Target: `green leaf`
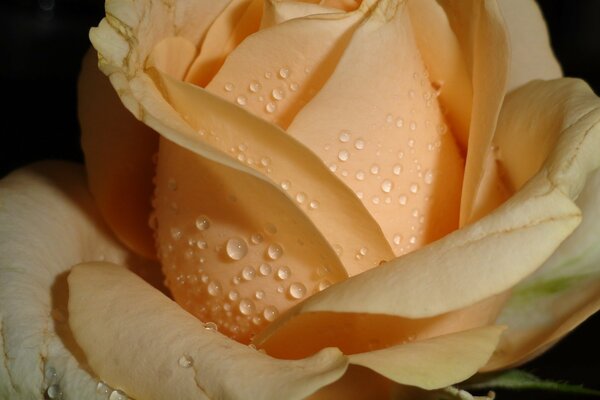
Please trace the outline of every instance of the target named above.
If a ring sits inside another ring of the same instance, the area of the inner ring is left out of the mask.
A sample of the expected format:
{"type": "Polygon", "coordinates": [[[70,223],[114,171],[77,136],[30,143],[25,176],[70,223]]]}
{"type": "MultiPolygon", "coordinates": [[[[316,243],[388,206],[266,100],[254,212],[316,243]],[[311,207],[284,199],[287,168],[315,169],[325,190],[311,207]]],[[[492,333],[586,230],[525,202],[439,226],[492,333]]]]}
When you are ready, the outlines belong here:
{"type": "Polygon", "coordinates": [[[502,373],[481,375],[466,382],[462,387],[471,390],[501,389],[516,390],[539,390],[556,392],[568,394],[574,394],[596,396],[600,396],[600,391],[586,388],[579,385],[570,384],[562,382],[541,379],[528,372],[520,370],[509,370],[502,373]]]}

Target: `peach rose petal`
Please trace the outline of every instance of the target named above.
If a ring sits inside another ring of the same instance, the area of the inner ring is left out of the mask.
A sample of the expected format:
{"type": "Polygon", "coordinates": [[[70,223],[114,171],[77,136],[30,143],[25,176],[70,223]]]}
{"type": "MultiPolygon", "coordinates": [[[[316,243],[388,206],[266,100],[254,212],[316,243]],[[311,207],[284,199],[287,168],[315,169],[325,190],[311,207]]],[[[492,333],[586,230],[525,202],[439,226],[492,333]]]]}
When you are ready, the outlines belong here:
{"type": "Polygon", "coordinates": [[[467,68],[470,72],[473,91],[471,118],[467,156],[462,191],[460,221],[461,226],[474,221],[484,215],[478,208],[491,209],[502,203],[503,198],[491,197],[484,195],[498,193],[483,186],[484,182],[495,186],[498,179],[497,175],[484,180],[485,166],[489,162],[493,137],[500,109],[505,92],[509,71],[509,50],[506,29],[498,5],[493,1],[466,0],[462,1],[439,0],[446,12],[450,23],[461,45],[467,68]]]}
{"type": "Polygon", "coordinates": [[[370,1],[365,1],[358,11],[349,13],[323,14],[294,19],[258,32],[245,40],[230,54],[220,70],[206,87],[208,91],[228,100],[233,103],[245,108],[254,114],[285,129],[298,111],[318,92],[334,69],[353,31],[368,11],[370,1]]]}
{"type": "Polygon", "coordinates": [[[310,15],[338,13],[341,11],[338,8],[326,7],[320,4],[293,1],[279,0],[265,0],[265,6],[261,22],[260,30],[265,29],[282,23],[292,19],[306,17],[310,15]]]}
{"type": "Polygon", "coordinates": [[[463,162],[453,137],[449,134],[415,42],[406,5],[393,1],[385,1],[380,3],[353,35],[332,75],[319,92],[297,115],[288,129],[288,133],[316,153],[345,184],[352,188],[382,229],[395,254],[400,255],[416,249],[443,236],[457,228],[463,170],[463,162]]]}
{"type": "Polygon", "coordinates": [[[65,398],[94,398],[98,381],[89,368],[86,358],[74,340],[68,324],[69,315],[67,308],[68,294],[66,276],[72,265],[87,261],[107,260],[124,264],[137,259],[134,255],[122,247],[112,236],[95,206],[87,188],[83,169],[79,166],[63,162],[42,162],[17,170],[0,181],[0,383],[0,397],[5,399],[28,398],[44,398],[45,394],[61,392],[65,398]]]}
{"type": "Polygon", "coordinates": [[[498,4],[506,24],[511,52],[509,77],[507,87],[508,92],[534,79],[542,79],[546,80],[558,78],[562,76],[561,68],[553,53],[545,21],[540,9],[534,0],[500,0],[498,4]]]}
{"type": "Polygon", "coordinates": [[[447,112],[446,117],[452,132],[464,154],[466,152],[469,135],[473,91],[471,79],[460,45],[456,36],[450,26],[447,15],[436,1],[409,1],[408,6],[415,39],[429,75],[429,79],[436,88],[439,103],[447,112]]]}
{"type": "Polygon", "coordinates": [[[221,67],[227,57],[245,38],[258,30],[262,14],[264,0],[232,0],[211,25],[204,40],[198,56],[191,65],[185,80],[196,85],[204,87],[210,82],[221,67]]]}
{"type": "Polygon", "coordinates": [[[213,159],[224,166],[230,166],[247,174],[247,179],[259,178],[273,185],[269,195],[279,197],[284,201],[296,203],[304,212],[305,219],[312,222],[330,244],[337,249],[339,257],[348,274],[353,275],[378,265],[380,261],[393,258],[393,254],[379,227],[352,192],[327,169],[320,159],[301,144],[275,126],[222,99],[217,97],[198,87],[171,79],[157,71],[153,76],[164,94],[159,97],[153,94],[161,109],[170,113],[160,120],[178,128],[156,127],[165,137],[204,158],[213,159]],[[237,159],[230,158],[225,153],[233,154],[237,159]],[[171,106],[180,112],[175,114],[171,106]],[[362,226],[356,231],[355,226],[362,226]]]}
{"type": "Polygon", "coordinates": [[[105,220],[121,241],[139,254],[152,258],[156,256],[152,232],[148,224],[148,216],[151,210],[150,200],[153,190],[152,178],[154,174],[154,166],[152,159],[158,148],[158,137],[152,130],[138,120],[125,109],[108,80],[98,69],[97,55],[93,52],[89,52],[84,59],[78,87],[78,111],[82,134],[81,143],[84,152],[90,190],[105,220]]]}
{"type": "Polygon", "coordinates": [[[222,399],[301,399],[341,377],[347,368],[347,358],[337,349],[325,349],[309,358],[297,361],[277,360],[214,331],[126,269],[110,263],[89,263],[76,266],[68,277],[70,294],[69,305],[70,325],[93,370],[111,386],[122,389],[135,398],[144,399],[186,399],[199,398],[222,399]]]}
{"type": "Polygon", "coordinates": [[[600,308],[600,248],[597,241],[600,236],[600,179],[598,149],[600,145],[600,100],[584,82],[571,79],[562,79],[546,82],[531,82],[508,95],[501,113],[497,136],[500,157],[511,183],[517,188],[524,184],[534,172],[541,168],[562,187],[563,191],[577,198],[576,203],[582,211],[583,221],[577,229],[536,273],[514,288],[514,293],[498,320],[511,326],[503,338],[499,351],[486,368],[493,369],[523,362],[537,354],[559,339],[600,308]]]}

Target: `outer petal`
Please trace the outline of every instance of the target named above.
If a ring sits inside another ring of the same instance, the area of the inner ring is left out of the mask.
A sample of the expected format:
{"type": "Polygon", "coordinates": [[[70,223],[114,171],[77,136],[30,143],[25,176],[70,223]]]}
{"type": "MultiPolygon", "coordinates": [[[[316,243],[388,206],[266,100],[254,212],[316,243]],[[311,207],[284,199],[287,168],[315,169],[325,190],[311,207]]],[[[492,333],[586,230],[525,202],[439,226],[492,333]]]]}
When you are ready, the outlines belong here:
{"type": "Polygon", "coordinates": [[[584,187],[576,202],[583,212],[583,223],[557,250],[539,271],[515,288],[512,297],[498,319],[509,326],[498,352],[486,368],[493,369],[523,362],[544,350],[600,308],[600,248],[598,239],[600,235],[600,173],[598,167],[600,160],[596,150],[600,147],[600,101],[584,82],[570,79],[563,79],[547,82],[535,82],[525,85],[508,96],[501,115],[497,136],[500,156],[509,181],[517,188],[524,184],[546,159],[550,160],[544,170],[564,187],[565,192],[572,191],[574,196],[584,187]]]}
{"type": "Polygon", "coordinates": [[[262,20],[261,21],[261,29],[263,29],[277,25],[291,19],[305,17],[310,15],[323,14],[338,13],[341,11],[336,8],[327,7],[320,4],[316,4],[298,1],[276,0],[267,0],[265,3],[265,7],[262,20]]]}
{"type": "Polygon", "coordinates": [[[69,276],[70,297],[69,301],[70,325],[78,342],[85,353],[94,371],[111,385],[123,389],[138,399],[195,399],[199,398],[222,399],[301,399],[342,376],[347,368],[347,359],[337,349],[325,349],[312,357],[298,361],[277,360],[208,329],[197,319],[185,312],[176,304],[124,268],[106,263],[91,263],[77,266],[69,276]]]}
{"type": "Polygon", "coordinates": [[[498,0],[500,9],[506,23],[511,54],[510,72],[507,87],[508,92],[534,79],[554,79],[562,76],[561,68],[553,53],[548,33],[544,19],[539,7],[534,0],[498,0]]]}
{"type": "Polygon", "coordinates": [[[104,260],[125,263],[136,259],[114,241],[100,217],[87,190],[82,168],[72,164],[46,161],[12,173],[0,182],[0,397],[4,399],[43,399],[47,390],[62,392],[64,398],[95,398],[97,381],[87,365],[87,360],[74,340],[68,324],[66,275],[72,265],[85,261],[104,260]]]}

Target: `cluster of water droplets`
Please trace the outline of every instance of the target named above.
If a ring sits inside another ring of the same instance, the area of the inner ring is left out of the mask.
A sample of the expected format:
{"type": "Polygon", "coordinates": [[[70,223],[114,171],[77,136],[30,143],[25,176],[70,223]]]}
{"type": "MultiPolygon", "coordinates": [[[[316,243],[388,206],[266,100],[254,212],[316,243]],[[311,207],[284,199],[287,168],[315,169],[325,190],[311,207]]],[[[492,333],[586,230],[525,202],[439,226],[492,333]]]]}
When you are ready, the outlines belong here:
{"type": "MultiPolygon", "coordinates": [[[[50,400],[61,400],[65,398],[60,385],[60,378],[55,368],[47,364],[46,363],[44,370],[44,382],[46,389],[44,393],[44,398],[50,400]]],[[[129,400],[132,398],[129,397],[122,391],[111,387],[103,381],[98,381],[95,391],[96,395],[95,399],[102,400],[129,400]]]]}
{"type": "MultiPolygon", "coordinates": [[[[384,113],[376,129],[388,137],[393,136],[393,146],[389,146],[390,140],[361,132],[349,127],[334,133],[329,141],[323,145],[324,158],[330,170],[345,181],[369,210],[386,209],[408,209],[412,222],[410,235],[394,233],[390,239],[400,254],[412,250],[424,231],[422,226],[426,218],[422,199],[418,198],[423,190],[427,193],[436,180],[436,170],[427,166],[441,150],[443,137],[448,129],[444,122],[435,125],[429,120],[420,120],[418,115],[412,107],[399,113],[384,113]],[[424,139],[424,131],[433,132],[424,139]]],[[[406,95],[412,103],[424,108],[438,107],[436,99],[441,89],[441,83],[430,84],[427,74],[422,75],[413,74],[415,89],[409,89],[406,95]]],[[[431,196],[424,195],[425,202],[430,202],[431,196]]],[[[362,257],[359,251],[355,257],[362,257]]]]}
{"type": "MultiPolygon", "coordinates": [[[[244,339],[276,319],[282,311],[279,305],[286,304],[286,308],[312,294],[324,289],[330,285],[329,270],[325,265],[316,269],[310,282],[304,277],[296,277],[293,268],[294,260],[286,257],[285,245],[277,240],[278,230],[274,224],[266,223],[261,229],[243,234],[229,234],[227,228],[207,215],[201,214],[182,226],[170,226],[168,240],[160,242],[159,253],[167,279],[167,287],[186,288],[175,292],[189,294],[176,300],[185,308],[211,327],[235,339],[244,339]]],[[[172,178],[168,184],[169,191],[177,191],[177,183],[172,178]]]]}

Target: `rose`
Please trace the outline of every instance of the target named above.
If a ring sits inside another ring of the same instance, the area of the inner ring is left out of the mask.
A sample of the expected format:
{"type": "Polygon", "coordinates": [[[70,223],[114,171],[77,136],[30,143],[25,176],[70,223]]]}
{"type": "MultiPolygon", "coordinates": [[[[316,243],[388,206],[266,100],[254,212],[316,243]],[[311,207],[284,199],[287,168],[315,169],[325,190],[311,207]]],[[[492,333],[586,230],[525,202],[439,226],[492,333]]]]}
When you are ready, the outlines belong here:
{"type": "MultiPolygon", "coordinates": [[[[459,141],[465,126],[470,126],[465,184],[463,219],[471,224],[423,249],[393,260],[385,236],[395,245],[395,233],[386,232],[387,217],[371,209],[372,218],[341,183],[327,174],[311,153],[273,127],[218,99],[174,80],[185,68],[196,48],[184,39],[197,39],[211,19],[193,18],[211,4],[176,7],[173,16],[186,16],[177,31],[182,37],[159,42],[172,26],[159,5],[146,11],[148,20],[137,21],[130,4],[109,3],[109,17],[96,32],[95,44],[104,58],[102,65],[128,108],[180,148],[163,141],[158,165],[156,205],[159,249],[167,250],[168,235],[180,236],[166,224],[193,222],[196,194],[187,180],[217,174],[219,184],[230,182],[262,191],[239,190],[233,210],[247,210],[250,195],[260,198],[250,209],[260,213],[286,210],[274,216],[278,239],[298,235],[312,251],[294,251],[294,241],[281,239],[285,255],[294,254],[293,277],[301,276],[317,255],[330,260],[331,281],[375,265],[383,258],[391,262],[340,283],[301,303],[262,334],[262,345],[273,355],[302,357],[325,346],[313,332],[315,327],[334,331],[350,323],[361,328],[359,338],[347,332],[332,339],[349,357],[331,349],[299,362],[276,361],[211,332],[198,332],[199,324],[123,270],[106,264],[90,264],[76,268],[70,278],[68,327],[64,281],[59,279],[51,290],[55,277],[77,263],[102,259],[135,267],[134,256],[119,247],[102,228],[79,175],[63,164],[21,172],[3,182],[3,210],[2,317],[5,368],[0,371],[6,397],[25,390],[34,395],[46,384],[49,397],[61,389],[67,396],[90,397],[96,385],[89,373],[77,368],[77,361],[101,378],[139,398],[183,397],[202,388],[213,398],[302,397],[341,377],[349,363],[365,366],[399,383],[435,389],[467,378],[486,362],[497,342],[496,328],[477,328],[493,322],[504,292],[539,267],[577,225],[580,207],[584,218],[580,227],[531,278],[515,288],[498,321],[509,326],[488,369],[521,362],[553,342],[597,308],[593,246],[597,175],[586,176],[599,166],[593,151],[598,141],[594,107],[597,100],[583,84],[567,80],[521,85],[533,78],[556,76],[551,57],[548,71],[520,69],[522,52],[517,48],[508,79],[502,28],[493,5],[483,7],[477,20],[447,4],[446,8],[467,61],[455,60],[459,44],[446,43],[450,54],[427,54],[431,42],[441,39],[418,24],[443,14],[435,7],[409,9],[424,61],[429,61],[431,78],[445,81],[439,101],[448,108],[448,119],[459,141]],[[294,197],[307,193],[302,213],[254,171],[205,146],[198,131],[207,124],[220,135],[236,128],[235,141],[247,138],[248,154],[265,144],[277,143],[277,152],[256,160],[256,169],[282,185],[276,174],[293,175],[292,186],[326,184],[306,192],[293,190],[294,197]],[[491,135],[513,197],[486,217],[474,223],[504,198],[474,188],[492,189],[496,180],[489,146],[491,135]],[[39,303],[28,301],[17,316],[11,307],[23,293],[45,293],[39,303]],[[458,28],[463,17],[474,23],[479,45],[458,28]],[[137,46],[123,59],[125,44],[115,32],[126,37],[135,33],[137,46]],[[331,230],[333,218],[338,228],[360,221],[361,230],[352,229],[353,236],[331,230]],[[473,109],[467,108],[463,83],[473,81],[473,109]],[[64,248],[48,250],[45,239],[59,236],[65,240],[64,248]],[[505,98],[497,127],[495,121],[507,78],[513,91],[505,98]],[[190,169],[202,162],[201,176],[187,177],[178,168],[190,169]],[[342,243],[343,271],[329,246],[342,243]],[[41,363],[44,358],[45,376],[21,372],[41,363]],[[498,43],[496,59],[480,53],[490,43],[498,43]],[[481,184],[476,172],[488,155],[491,159],[481,184]],[[16,245],[22,237],[34,238],[33,251],[16,245]],[[282,215],[296,223],[290,234],[281,220],[282,215]],[[526,320],[534,309],[547,320],[526,320]],[[51,335],[44,332],[52,305],[51,335]],[[575,258],[575,267],[565,271],[562,264],[575,258]],[[482,72],[499,79],[482,83],[482,72]],[[276,374],[265,385],[260,382],[268,374],[276,374]],[[161,355],[148,352],[148,348],[165,350],[161,355]],[[36,280],[24,274],[36,268],[36,280]],[[176,204],[171,203],[172,191],[179,194],[176,204]],[[174,53],[183,59],[164,61],[174,53]],[[200,101],[202,108],[185,110],[200,101]],[[282,165],[304,168],[281,170],[282,165]],[[549,104],[557,110],[547,116],[549,104]],[[34,236],[26,226],[40,230],[34,236]],[[440,65],[459,69],[438,70],[440,65]],[[369,346],[383,349],[371,353],[369,346]],[[320,204],[310,202],[318,195],[320,204]]],[[[142,206],[149,196],[152,169],[143,163],[153,151],[151,135],[135,136],[141,128],[114,108],[109,119],[91,120],[83,103],[82,112],[90,185],[103,216],[124,243],[144,254],[152,242],[142,232],[149,211],[142,206]],[[128,194],[115,202],[117,192],[128,194]]],[[[396,24],[382,17],[405,14],[406,8],[395,14],[389,2],[380,2],[370,15],[355,13],[366,20],[362,32],[378,27],[383,34],[396,24]]],[[[83,90],[94,92],[94,108],[114,107],[91,77],[84,75],[83,90]]],[[[265,25],[277,21],[289,5],[276,3],[263,20],[265,25]]],[[[343,388],[360,373],[366,381],[374,377],[353,366],[342,382],[343,388]]],[[[358,112],[341,114],[356,130],[363,117],[358,112]]],[[[270,92],[278,111],[286,107],[278,91],[270,92]]],[[[297,24],[304,33],[313,21],[306,18],[297,24]]],[[[394,43],[410,41],[392,29],[394,43]]],[[[189,292],[173,287],[182,304],[189,292]]],[[[217,33],[211,36],[217,51],[222,50],[217,33]]],[[[345,132],[335,132],[334,139],[346,143],[345,132]]],[[[284,117],[272,110],[278,124],[286,125],[284,117]]],[[[213,218],[211,232],[219,229],[220,218],[213,218]]],[[[381,193],[387,193],[388,183],[380,178],[381,193]]],[[[298,118],[289,132],[302,131],[298,118]]],[[[162,257],[167,268],[173,261],[166,252],[162,257]]],[[[282,79],[291,72],[285,68],[276,72],[282,79]]],[[[209,71],[201,57],[193,63],[209,71]]],[[[203,198],[202,209],[210,208],[210,198],[203,198]]],[[[508,15],[509,35],[520,27],[512,25],[508,15]]],[[[308,139],[307,144],[317,153],[322,150],[308,139]]],[[[324,97],[331,87],[323,87],[318,96],[324,97]]],[[[232,200],[227,196],[212,211],[232,200]]],[[[329,26],[340,21],[323,17],[329,26]]],[[[218,190],[209,190],[210,197],[218,197],[218,190]]],[[[349,45],[361,42],[359,33],[349,45]]],[[[288,103],[294,90],[290,80],[288,103]]],[[[299,281],[307,288],[310,277],[299,281]]],[[[293,24],[278,24],[284,31],[293,24]]],[[[317,112],[328,106],[322,100],[317,112]]],[[[452,36],[442,29],[441,38],[452,36]]],[[[389,382],[379,390],[390,390],[389,382]]],[[[368,86],[377,87],[376,78],[368,86]]]]}

